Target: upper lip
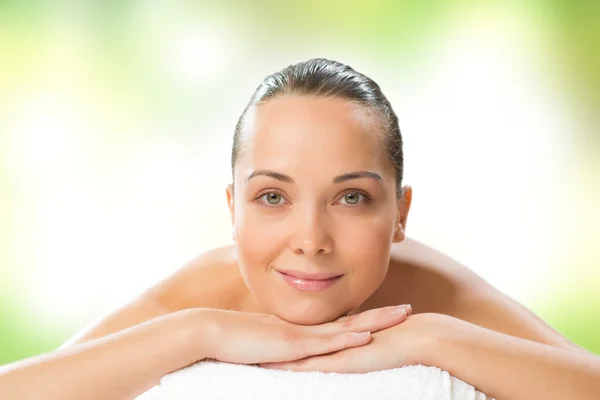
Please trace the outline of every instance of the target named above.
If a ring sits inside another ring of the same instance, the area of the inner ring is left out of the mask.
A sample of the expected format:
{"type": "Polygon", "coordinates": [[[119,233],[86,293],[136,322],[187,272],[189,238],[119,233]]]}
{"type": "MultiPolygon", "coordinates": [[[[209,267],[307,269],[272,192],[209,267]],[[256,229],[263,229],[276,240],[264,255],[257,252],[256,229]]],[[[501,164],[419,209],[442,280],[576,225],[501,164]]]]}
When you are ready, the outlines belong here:
{"type": "Polygon", "coordinates": [[[277,270],[278,272],[294,277],[302,279],[313,280],[325,280],[343,275],[343,273],[323,272],[314,273],[310,273],[298,270],[277,270]]]}

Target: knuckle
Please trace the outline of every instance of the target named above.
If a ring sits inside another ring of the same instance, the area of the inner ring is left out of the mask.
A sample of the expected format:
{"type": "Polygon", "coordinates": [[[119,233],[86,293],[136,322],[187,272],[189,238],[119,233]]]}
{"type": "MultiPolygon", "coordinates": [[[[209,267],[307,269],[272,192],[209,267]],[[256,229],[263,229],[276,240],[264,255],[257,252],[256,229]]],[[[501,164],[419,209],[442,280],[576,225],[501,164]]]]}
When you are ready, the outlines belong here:
{"type": "Polygon", "coordinates": [[[301,347],[314,342],[314,334],[312,334],[308,331],[301,329],[291,329],[286,332],[284,336],[285,341],[297,347],[301,347]]]}
{"type": "Polygon", "coordinates": [[[349,318],[340,322],[342,329],[347,330],[351,330],[355,325],[355,319],[353,318],[349,318]]]}
{"type": "Polygon", "coordinates": [[[287,342],[296,342],[303,338],[305,335],[300,331],[296,329],[286,329],[282,334],[282,339],[287,342]]]}
{"type": "Polygon", "coordinates": [[[325,335],[327,336],[319,337],[318,341],[324,348],[328,348],[335,344],[337,342],[339,335],[325,335]]]}
{"type": "Polygon", "coordinates": [[[313,337],[308,340],[302,341],[297,348],[304,357],[325,353],[329,351],[330,349],[335,347],[336,341],[336,336],[332,335],[322,335],[324,336],[313,337]]]}

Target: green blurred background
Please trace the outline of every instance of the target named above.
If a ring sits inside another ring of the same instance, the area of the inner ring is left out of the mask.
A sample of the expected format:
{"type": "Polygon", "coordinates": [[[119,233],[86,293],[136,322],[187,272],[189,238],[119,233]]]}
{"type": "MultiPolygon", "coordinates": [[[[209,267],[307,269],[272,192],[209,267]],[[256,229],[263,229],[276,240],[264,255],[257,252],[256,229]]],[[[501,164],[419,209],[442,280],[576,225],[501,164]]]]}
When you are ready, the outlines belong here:
{"type": "Polygon", "coordinates": [[[327,57],[350,64],[379,83],[397,111],[405,139],[406,179],[415,190],[408,234],[459,259],[508,295],[527,306],[573,341],[600,355],[600,2],[564,0],[487,2],[471,0],[451,1],[287,1],[156,2],[105,1],[2,1],[0,10],[0,364],[52,350],[94,320],[123,303],[204,250],[229,243],[230,230],[224,190],[230,178],[229,157],[233,129],[240,112],[263,77],[288,64],[314,57],[327,57]]]}

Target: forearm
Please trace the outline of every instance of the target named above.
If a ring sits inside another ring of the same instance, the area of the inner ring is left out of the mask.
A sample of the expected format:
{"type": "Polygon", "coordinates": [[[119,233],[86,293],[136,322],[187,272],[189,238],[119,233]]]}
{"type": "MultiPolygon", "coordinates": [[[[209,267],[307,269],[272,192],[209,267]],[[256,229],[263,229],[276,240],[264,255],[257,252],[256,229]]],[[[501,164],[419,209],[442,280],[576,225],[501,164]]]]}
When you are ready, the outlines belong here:
{"type": "Polygon", "coordinates": [[[436,340],[427,363],[448,371],[452,375],[473,385],[478,389],[499,400],[527,399],[597,399],[600,389],[600,358],[586,352],[556,347],[510,336],[460,321],[455,329],[449,330],[436,340]]]}
{"type": "Polygon", "coordinates": [[[199,343],[202,339],[201,310],[186,310],[155,319],[106,337],[32,358],[0,368],[0,398],[39,399],[130,399],[142,393],[158,383],[163,375],[191,364],[203,358],[199,343]]]}
{"type": "Polygon", "coordinates": [[[156,318],[182,310],[171,310],[150,296],[145,296],[130,303],[104,316],[98,321],[88,326],[61,346],[62,348],[101,338],[156,318]]]}

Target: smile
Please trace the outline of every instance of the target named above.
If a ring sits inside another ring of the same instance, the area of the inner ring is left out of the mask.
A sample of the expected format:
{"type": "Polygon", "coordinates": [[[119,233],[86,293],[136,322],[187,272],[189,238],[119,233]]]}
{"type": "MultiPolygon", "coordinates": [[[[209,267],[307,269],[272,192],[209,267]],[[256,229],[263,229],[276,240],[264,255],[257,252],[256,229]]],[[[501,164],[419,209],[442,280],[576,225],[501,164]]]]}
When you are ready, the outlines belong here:
{"type": "Polygon", "coordinates": [[[285,282],[294,288],[301,291],[316,292],[326,290],[337,282],[344,274],[321,273],[317,274],[311,274],[298,271],[282,271],[278,270],[277,272],[285,282]]]}

